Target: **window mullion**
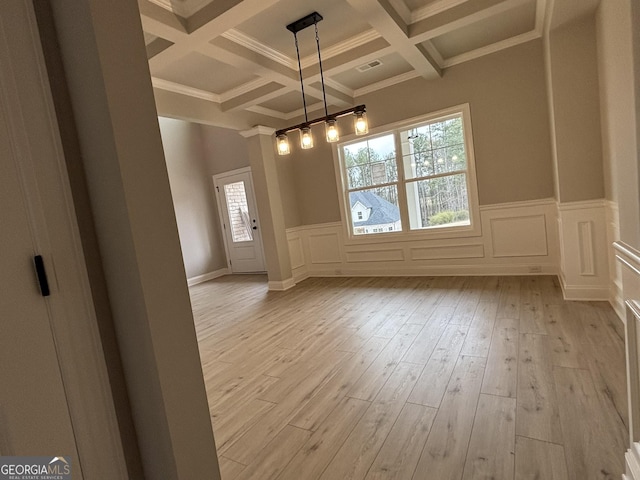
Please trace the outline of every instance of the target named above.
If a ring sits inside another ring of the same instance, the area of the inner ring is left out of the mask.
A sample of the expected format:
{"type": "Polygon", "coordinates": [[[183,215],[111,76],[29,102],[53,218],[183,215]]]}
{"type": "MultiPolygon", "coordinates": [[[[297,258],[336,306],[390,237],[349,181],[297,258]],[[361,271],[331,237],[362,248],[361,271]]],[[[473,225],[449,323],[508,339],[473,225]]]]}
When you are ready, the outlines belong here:
{"type": "Polygon", "coordinates": [[[404,233],[410,231],[410,223],[407,200],[406,187],[406,181],[403,162],[403,157],[401,136],[399,130],[394,130],[395,152],[395,157],[398,175],[398,204],[400,212],[401,222],[401,228],[404,233]]]}

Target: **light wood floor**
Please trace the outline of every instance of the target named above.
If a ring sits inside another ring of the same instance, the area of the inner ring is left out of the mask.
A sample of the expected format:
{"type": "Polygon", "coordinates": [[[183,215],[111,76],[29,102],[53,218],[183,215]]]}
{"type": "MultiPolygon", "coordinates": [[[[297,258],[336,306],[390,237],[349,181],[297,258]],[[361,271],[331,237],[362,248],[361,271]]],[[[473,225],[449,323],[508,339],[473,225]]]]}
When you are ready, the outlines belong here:
{"type": "Polygon", "coordinates": [[[606,303],[564,302],[555,277],[452,277],[308,279],[287,292],[268,292],[263,276],[229,276],[190,288],[203,366],[223,480],[336,480],[353,479],[474,480],[563,480],[620,479],[627,442],[624,349],[620,322],[606,303]]]}

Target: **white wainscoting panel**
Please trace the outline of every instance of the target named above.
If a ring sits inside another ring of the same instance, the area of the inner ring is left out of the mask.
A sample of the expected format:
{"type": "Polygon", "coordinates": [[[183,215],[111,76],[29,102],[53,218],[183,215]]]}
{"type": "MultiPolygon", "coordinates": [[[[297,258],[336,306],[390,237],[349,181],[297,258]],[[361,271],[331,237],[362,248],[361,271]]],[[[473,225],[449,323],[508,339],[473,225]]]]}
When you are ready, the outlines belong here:
{"type": "Polygon", "coordinates": [[[297,235],[288,238],[288,244],[290,256],[291,265],[292,269],[296,269],[305,266],[305,260],[303,246],[301,237],[297,235]]]}
{"type": "Polygon", "coordinates": [[[552,199],[539,200],[486,206],[481,206],[481,235],[449,238],[435,238],[421,233],[402,235],[395,234],[362,236],[350,238],[341,222],[302,226],[287,230],[295,280],[300,281],[309,276],[390,276],[413,275],[491,275],[558,274],[559,254],[556,201],[552,199]]]}
{"type": "Polygon", "coordinates": [[[390,249],[354,250],[352,251],[348,250],[345,252],[346,256],[346,263],[371,262],[401,262],[405,260],[404,250],[400,248],[396,248],[394,249],[390,249]]]}
{"type": "Polygon", "coordinates": [[[308,238],[310,253],[310,260],[311,264],[317,264],[342,263],[342,257],[340,251],[341,244],[339,231],[335,232],[321,233],[309,233],[308,238]]]}
{"type": "Polygon", "coordinates": [[[448,259],[471,258],[484,258],[484,246],[481,244],[471,244],[468,245],[427,246],[415,247],[410,248],[410,256],[411,260],[427,260],[448,259]]]}
{"type": "Polygon", "coordinates": [[[602,200],[592,201],[564,203],[558,205],[561,254],[561,269],[560,278],[565,298],[569,300],[610,300],[609,251],[611,247],[607,244],[606,203],[602,200]]]}
{"type": "Polygon", "coordinates": [[[491,230],[492,246],[492,256],[497,257],[548,256],[548,248],[545,215],[542,214],[538,215],[533,215],[517,217],[490,218],[489,223],[491,230]]]}

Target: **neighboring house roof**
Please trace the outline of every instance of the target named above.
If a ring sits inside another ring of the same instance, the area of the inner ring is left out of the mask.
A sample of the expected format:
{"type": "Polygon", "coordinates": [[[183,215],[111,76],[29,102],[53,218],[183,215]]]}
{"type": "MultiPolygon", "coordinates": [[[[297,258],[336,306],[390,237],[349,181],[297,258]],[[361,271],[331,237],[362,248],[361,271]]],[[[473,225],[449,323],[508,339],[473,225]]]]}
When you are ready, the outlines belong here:
{"type": "Polygon", "coordinates": [[[371,192],[366,191],[350,192],[350,202],[352,210],[357,202],[372,210],[367,220],[358,222],[354,219],[354,226],[376,225],[394,223],[400,220],[400,213],[398,207],[379,196],[371,192]]]}

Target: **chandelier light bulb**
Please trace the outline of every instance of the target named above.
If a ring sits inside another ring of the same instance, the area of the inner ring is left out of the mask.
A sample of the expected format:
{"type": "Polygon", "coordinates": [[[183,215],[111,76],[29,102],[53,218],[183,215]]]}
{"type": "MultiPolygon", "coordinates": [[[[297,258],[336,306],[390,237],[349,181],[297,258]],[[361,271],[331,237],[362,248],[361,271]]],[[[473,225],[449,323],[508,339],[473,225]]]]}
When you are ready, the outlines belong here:
{"type": "Polygon", "coordinates": [[[301,128],[300,133],[301,131],[301,148],[304,149],[308,149],[313,148],[314,145],[313,138],[310,127],[306,126],[301,128]]]}
{"type": "Polygon", "coordinates": [[[368,133],[368,124],[365,111],[354,111],[355,117],[354,126],[356,135],[363,135],[368,133]]]}
{"type": "Polygon", "coordinates": [[[290,153],[290,147],[287,135],[286,134],[282,134],[277,136],[277,150],[279,155],[286,155],[290,153]]]}
{"type": "Polygon", "coordinates": [[[339,132],[337,127],[337,123],[335,119],[330,119],[325,122],[326,132],[326,140],[331,143],[335,142],[339,140],[339,132]]]}

